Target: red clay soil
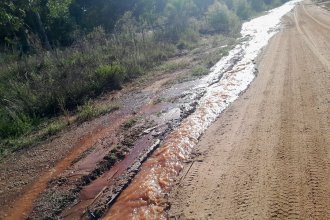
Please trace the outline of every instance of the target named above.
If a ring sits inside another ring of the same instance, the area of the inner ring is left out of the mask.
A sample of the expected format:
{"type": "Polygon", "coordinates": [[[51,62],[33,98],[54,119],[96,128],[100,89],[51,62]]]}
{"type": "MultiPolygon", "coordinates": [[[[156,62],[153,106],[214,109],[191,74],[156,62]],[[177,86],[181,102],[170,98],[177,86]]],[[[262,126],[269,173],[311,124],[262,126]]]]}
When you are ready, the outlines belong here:
{"type": "Polygon", "coordinates": [[[107,127],[101,125],[94,129],[91,133],[87,134],[81,138],[67,154],[64,158],[57,163],[53,168],[42,173],[40,176],[24,193],[12,206],[13,211],[7,212],[10,213],[5,219],[22,219],[26,217],[28,213],[32,210],[33,206],[33,201],[38,197],[41,192],[45,190],[49,181],[54,177],[58,175],[68,168],[75,159],[101,139],[108,136],[116,130],[117,130],[122,123],[126,120],[128,116],[124,117],[121,115],[116,115],[116,120],[112,120],[111,126],[105,126],[107,127]]]}

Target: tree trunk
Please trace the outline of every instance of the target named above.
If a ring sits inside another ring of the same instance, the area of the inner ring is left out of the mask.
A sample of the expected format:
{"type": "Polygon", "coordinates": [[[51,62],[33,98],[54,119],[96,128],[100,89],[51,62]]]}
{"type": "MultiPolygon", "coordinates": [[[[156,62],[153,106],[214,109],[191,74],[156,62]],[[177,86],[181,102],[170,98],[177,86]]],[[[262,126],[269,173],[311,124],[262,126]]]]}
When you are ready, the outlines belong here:
{"type": "Polygon", "coordinates": [[[47,35],[45,31],[44,26],[41,19],[40,15],[37,11],[35,14],[36,15],[37,23],[39,31],[39,33],[41,40],[43,44],[43,46],[46,50],[50,50],[51,48],[47,35]]]}

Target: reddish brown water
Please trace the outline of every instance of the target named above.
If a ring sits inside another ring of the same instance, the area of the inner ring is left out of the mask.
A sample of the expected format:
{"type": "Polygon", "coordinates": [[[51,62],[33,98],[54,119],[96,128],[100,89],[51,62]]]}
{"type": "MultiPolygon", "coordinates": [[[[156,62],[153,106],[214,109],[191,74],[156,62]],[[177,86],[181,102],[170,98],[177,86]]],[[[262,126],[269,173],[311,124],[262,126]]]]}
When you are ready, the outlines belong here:
{"type": "Polygon", "coordinates": [[[130,185],[120,196],[116,202],[108,212],[104,219],[161,219],[166,218],[162,214],[166,203],[164,194],[169,191],[174,180],[183,167],[183,161],[188,158],[188,156],[191,150],[191,146],[197,142],[195,135],[191,130],[194,125],[193,121],[186,120],[177,130],[170,134],[164,143],[143,165],[139,173],[130,185]]]}
{"type": "Polygon", "coordinates": [[[79,196],[79,200],[77,204],[73,207],[64,211],[62,215],[65,219],[79,219],[84,212],[88,207],[105,187],[108,188],[114,187],[116,183],[116,178],[122,176],[127,173],[127,171],[132,165],[135,161],[139,159],[142,153],[151,146],[154,142],[151,134],[144,136],[135,143],[134,147],[130,153],[125,157],[126,158],[113,166],[110,170],[99,177],[93,182],[82,189],[79,196]]]}
{"type": "Polygon", "coordinates": [[[40,193],[45,190],[49,181],[53,178],[61,173],[70,166],[73,161],[80,155],[91,147],[101,138],[109,135],[120,126],[127,117],[118,117],[111,126],[107,127],[100,126],[94,130],[89,134],[83,137],[72,149],[65,158],[57,163],[55,167],[43,173],[26,191],[13,205],[13,209],[7,213],[11,213],[5,218],[8,220],[20,220],[26,218],[31,211],[34,202],[37,198],[40,193]]]}

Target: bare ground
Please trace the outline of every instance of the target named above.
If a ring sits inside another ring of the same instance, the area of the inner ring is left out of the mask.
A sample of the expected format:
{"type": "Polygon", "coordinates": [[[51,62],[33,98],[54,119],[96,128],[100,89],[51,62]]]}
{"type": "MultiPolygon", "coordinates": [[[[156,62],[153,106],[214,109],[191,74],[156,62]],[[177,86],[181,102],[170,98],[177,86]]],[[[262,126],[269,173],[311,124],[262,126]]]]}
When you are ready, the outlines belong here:
{"type": "Polygon", "coordinates": [[[188,163],[169,199],[171,206],[168,214],[170,219],[330,219],[330,213],[330,71],[330,12],[305,2],[298,6],[283,19],[283,29],[271,41],[264,53],[259,64],[259,75],[246,93],[227,109],[202,137],[196,149],[196,154],[203,155],[188,163]]]}

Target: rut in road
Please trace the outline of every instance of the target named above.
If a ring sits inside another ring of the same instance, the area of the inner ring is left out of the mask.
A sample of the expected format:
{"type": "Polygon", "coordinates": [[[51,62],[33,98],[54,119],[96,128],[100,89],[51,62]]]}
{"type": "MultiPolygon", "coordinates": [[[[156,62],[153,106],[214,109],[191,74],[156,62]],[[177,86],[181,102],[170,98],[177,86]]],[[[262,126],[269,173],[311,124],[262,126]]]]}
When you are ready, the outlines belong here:
{"type": "Polygon", "coordinates": [[[211,126],[201,139],[196,149],[199,154],[203,155],[203,161],[196,161],[192,164],[188,164],[183,172],[184,176],[172,192],[169,199],[171,206],[169,213],[169,218],[178,219],[329,219],[330,215],[330,153],[330,89],[329,71],[330,61],[330,37],[328,28],[330,24],[330,13],[315,6],[301,4],[283,19],[283,29],[274,37],[262,56],[259,65],[259,75],[245,94],[222,114],[216,123],[211,126]]]}

